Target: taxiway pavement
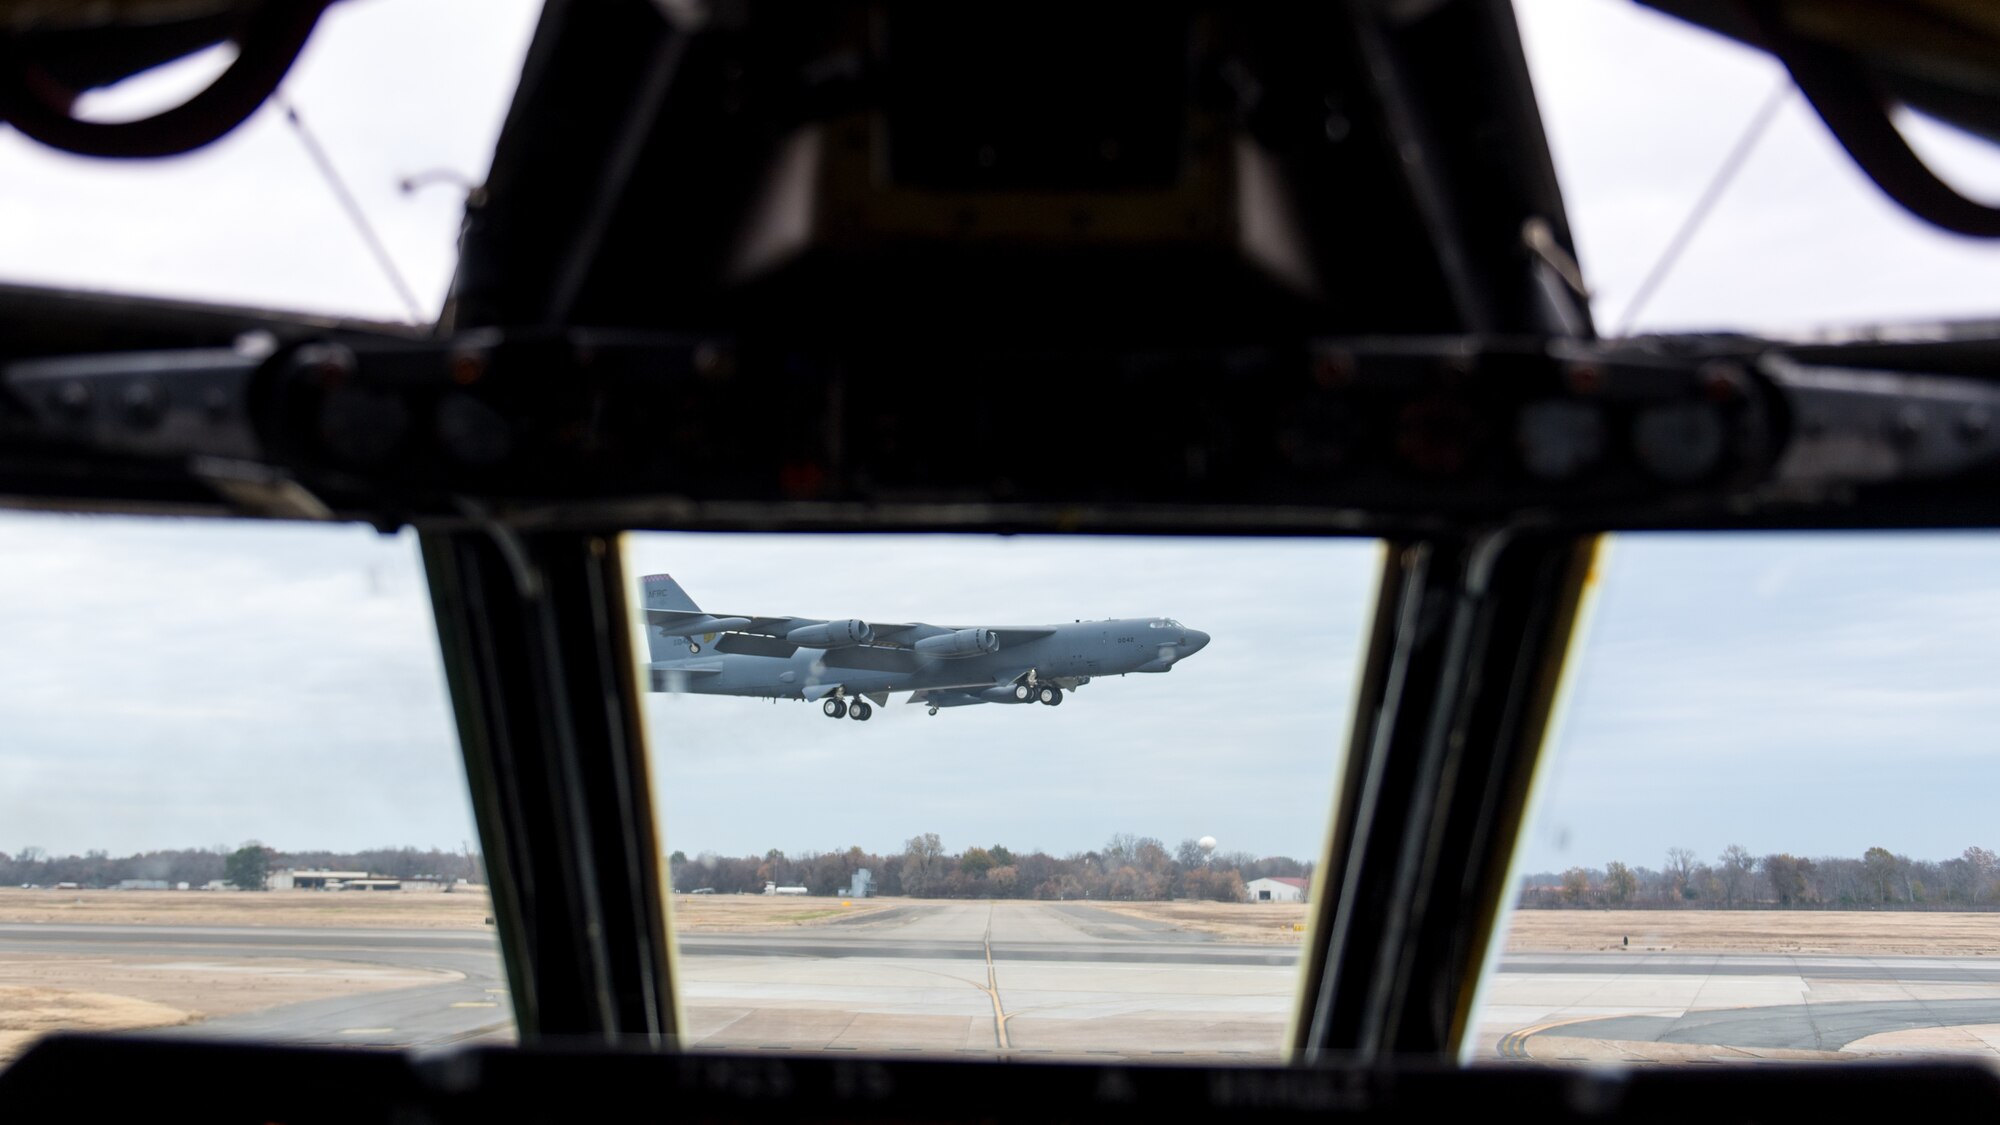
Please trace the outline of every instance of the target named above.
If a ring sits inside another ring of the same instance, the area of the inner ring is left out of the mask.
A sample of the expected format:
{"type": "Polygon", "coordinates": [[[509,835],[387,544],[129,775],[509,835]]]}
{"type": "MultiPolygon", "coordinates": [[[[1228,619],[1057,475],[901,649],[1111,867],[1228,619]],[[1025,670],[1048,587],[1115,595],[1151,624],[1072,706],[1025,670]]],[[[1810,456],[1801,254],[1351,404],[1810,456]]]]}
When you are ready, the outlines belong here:
{"type": "MultiPolygon", "coordinates": [[[[678,942],[678,975],[688,1045],[715,1048],[1166,1058],[1204,1056],[1264,1061],[1280,1058],[1296,987],[1296,947],[1228,944],[1078,903],[909,903],[822,927],[775,932],[687,934],[678,942]]],[[[1976,958],[1606,953],[1509,954],[1486,987],[1474,1057],[1548,1060],[1831,1057],[1930,1052],[2000,1055],[2000,962],[1976,958]]],[[[210,1020],[183,1033],[242,1035],[293,1042],[426,1047],[510,1034],[505,978],[492,931],[374,930],[0,924],[0,957],[87,953],[178,965],[249,966],[274,957],[446,971],[453,980],[288,1004],[210,1020]]]]}

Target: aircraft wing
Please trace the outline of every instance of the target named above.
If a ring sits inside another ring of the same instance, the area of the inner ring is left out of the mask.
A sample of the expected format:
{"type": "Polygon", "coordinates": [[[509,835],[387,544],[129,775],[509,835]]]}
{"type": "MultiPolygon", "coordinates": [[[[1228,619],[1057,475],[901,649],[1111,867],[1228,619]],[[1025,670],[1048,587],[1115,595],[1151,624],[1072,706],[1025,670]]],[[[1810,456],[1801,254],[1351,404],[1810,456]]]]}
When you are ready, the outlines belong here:
{"type": "Polygon", "coordinates": [[[1001,649],[1052,635],[1056,630],[1049,628],[999,628],[992,631],[999,637],[1001,649]]]}
{"type": "Polygon", "coordinates": [[[844,647],[828,650],[822,660],[824,667],[885,672],[913,673],[923,668],[926,663],[923,658],[907,649],[870,645],[844,647]]]}
{"type": "MultiPolygon", "coordinates": [[[[946,635],[962,631],[964,627],[912,623],[908,624],[871,624],[874,636],[873,644],[898,648],[908,648],[916,642],[930,637],[946,635]]],[[[1052,635],[1054,630],[1050,628],[995,628],[988,630],[997,636],[1003,648],[1052,635]]]]}
{"type": "Polygon", "coordinates": [[[705,612],[648,608],[644,611],[649,625],[656,626],[672,636],[690,636],[716,632],[734,632],[779,637],[802,626],[825,623],[819,619],[763,616],[759,617],[705,612]]]}
{"type": "MultiPolygon", "coordinates": [[[[829,619],[804,618],[792,616],[758,616],[649,608],[644,611],[649,625],[660,627],[670,635],[685,636],[716,632],[730,632],[781,638],[800,628],[831,623],[829,619]]],[[[903,647],[923,637],[952,632],[948,629],[919,623],[870,623],[875,644],[890,647],[903,647]]]]}
{"type": "MultiPolygon", "coordinates": [[[[722,633],[717,650],[752,655],[788,657],[798,648],[783,639],[800,628],[831,623],[827,620],[787,616],[753,616],[694,611],[649,608],[644,610],[648,624],[671,636],[700,636],[722,633]]],[[[925,666],[910,651],[919,640],[961,631],[960,627],[939,626],[923,623],[869,623],[872,638],[867,644],[830,649],[829,666],[870,670],[913,672],[925,666]]],[[[1055,631],[1049,628],[998,628],[990,630],[998,639],[1000,649],[1049,636],[1055,631]]]]}

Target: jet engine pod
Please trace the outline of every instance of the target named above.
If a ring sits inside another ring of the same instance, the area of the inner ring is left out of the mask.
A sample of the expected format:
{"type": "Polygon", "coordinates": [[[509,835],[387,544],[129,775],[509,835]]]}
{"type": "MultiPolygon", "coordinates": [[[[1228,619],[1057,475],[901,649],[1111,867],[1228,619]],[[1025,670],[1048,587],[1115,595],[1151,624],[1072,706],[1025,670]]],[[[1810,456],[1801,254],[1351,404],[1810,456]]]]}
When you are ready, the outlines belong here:
{"type": "Polygon", "coordinates": [[[784,636],[788,642],[800,647],[826,649],[865,644],[872,640],[872,630],[866,622],[856,619],[850,619],[800,627],[789,632],[784,636]]]}
{"type": "Polygon", "coordinates": [[[918,639],[913,646],[916,651],[925,655],[946,658],[963,657],[995,652],[1000,648],[999,638],[993,630],[988,628],[965,628],[951,633],[918,639]]]}

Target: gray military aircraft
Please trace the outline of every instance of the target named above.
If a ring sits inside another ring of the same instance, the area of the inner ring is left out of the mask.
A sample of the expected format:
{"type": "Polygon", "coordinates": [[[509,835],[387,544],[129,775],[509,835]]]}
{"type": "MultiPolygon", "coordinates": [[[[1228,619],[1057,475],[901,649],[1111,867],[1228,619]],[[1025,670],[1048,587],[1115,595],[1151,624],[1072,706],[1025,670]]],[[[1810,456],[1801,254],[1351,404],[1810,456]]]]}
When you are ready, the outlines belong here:
{"type": "Polygon", "coordinates": [[[1165,672],[1209,643],[1209,635],[1168,618],[1120,619],[1029,627],[963,627],[709,613],[698,608],[671,576],[660,574],[642,578],[650,690],[820,701],[825,716],[866,721],[892,692],[910,691],[910,703],[927,704],[933,716],[941,708],[988,703],[1060,705],[1067,693],[1099,676],[1165,672]]]}

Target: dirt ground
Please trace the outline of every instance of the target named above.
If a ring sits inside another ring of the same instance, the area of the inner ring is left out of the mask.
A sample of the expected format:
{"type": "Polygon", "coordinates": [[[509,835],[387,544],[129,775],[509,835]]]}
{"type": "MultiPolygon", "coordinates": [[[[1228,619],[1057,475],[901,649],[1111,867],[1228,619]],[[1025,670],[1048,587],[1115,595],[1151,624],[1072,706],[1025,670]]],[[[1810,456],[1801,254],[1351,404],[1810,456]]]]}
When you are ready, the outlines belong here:
{"type": "Polygon", "coordinates": [[[1634,951],[1808,953],[1874,955],[2000,956],[2000,913],[1781,911],[1704,911],[1526,910],[1515,912],[1505,948],[1510,952],[1553,952],[1626,949],[1634,951]]]}

